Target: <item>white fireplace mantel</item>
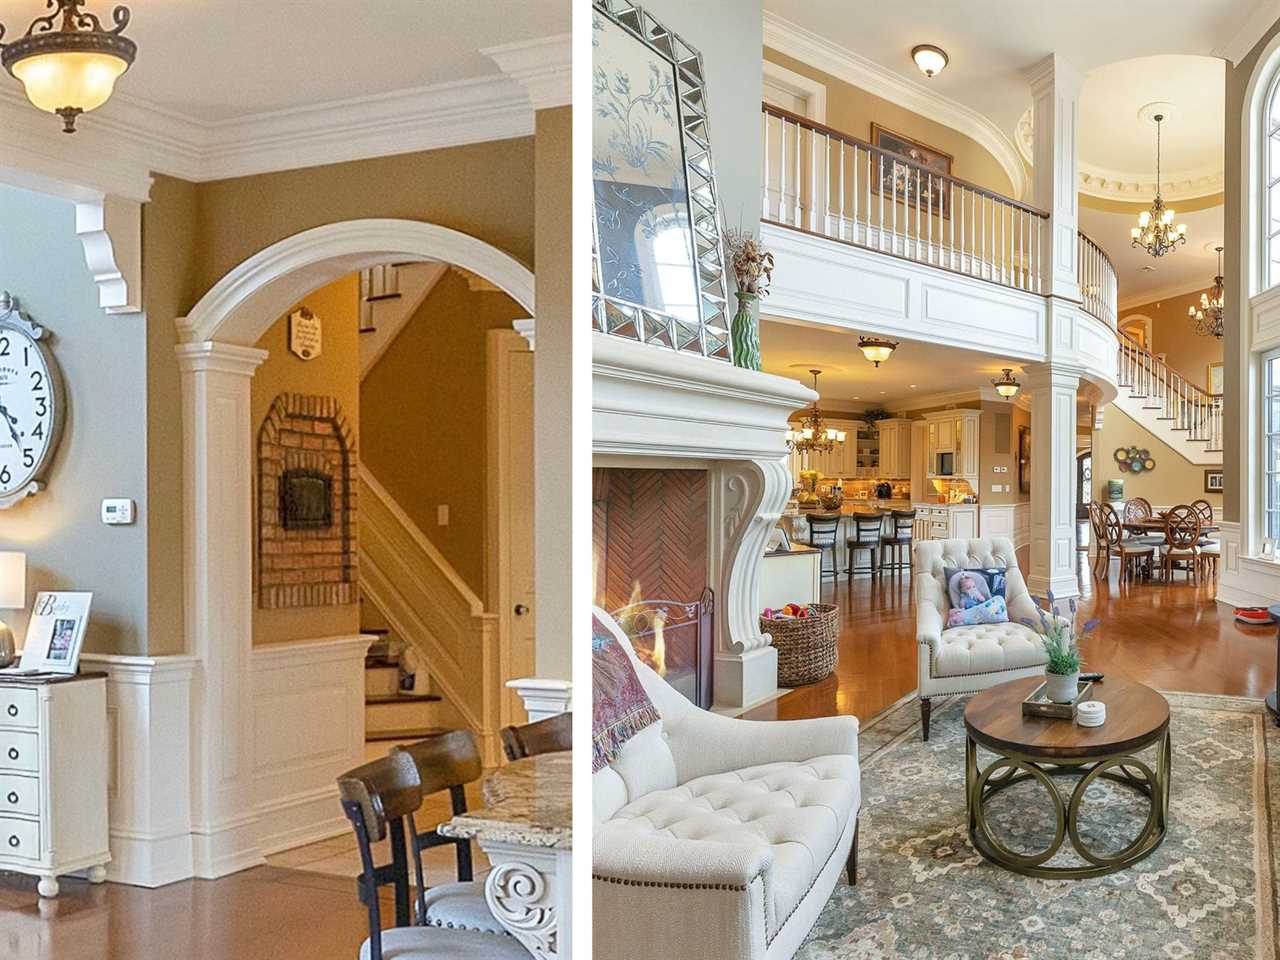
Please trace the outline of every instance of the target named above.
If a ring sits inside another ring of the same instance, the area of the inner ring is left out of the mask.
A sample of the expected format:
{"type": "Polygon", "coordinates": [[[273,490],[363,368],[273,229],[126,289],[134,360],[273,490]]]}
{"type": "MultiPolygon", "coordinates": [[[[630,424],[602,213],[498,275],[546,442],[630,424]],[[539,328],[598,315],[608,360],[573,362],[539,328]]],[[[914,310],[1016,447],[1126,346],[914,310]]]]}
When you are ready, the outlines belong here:
{"type": "Polygon", "coordinates": [[[698,466],[710,471],[708,505],[709,575],[716,597],[715,699],[718,705],[742,707],[774,695],[777,684],[777,658],[769,636],[760,632],[758,621],[759,574],[766,541],[789,497],[791,486],[785,437],[790,414],[817,399],[816,393],[798,381],[594,332],[592,400],[593,455],[597,463],[612,466],[698,466]]]}

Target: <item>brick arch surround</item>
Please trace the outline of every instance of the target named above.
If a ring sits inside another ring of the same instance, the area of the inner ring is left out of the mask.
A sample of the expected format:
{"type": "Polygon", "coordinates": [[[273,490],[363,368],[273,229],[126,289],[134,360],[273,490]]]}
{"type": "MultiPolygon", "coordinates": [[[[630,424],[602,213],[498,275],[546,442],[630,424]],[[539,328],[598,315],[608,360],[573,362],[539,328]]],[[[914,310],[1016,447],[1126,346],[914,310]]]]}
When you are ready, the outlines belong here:
{"type": "Polygon", "coordinates": [[[331,397],[283,392],[275,398],[258,434],[257,605],[265,609],[354,604],[357,585],[355,455],[354,435],[339,402],[331,397]],[[309,471],[329,479],[331,495],[331,522],[322,527],[286,528],[281,507],[281,484],[287,471],[309,471]]]}

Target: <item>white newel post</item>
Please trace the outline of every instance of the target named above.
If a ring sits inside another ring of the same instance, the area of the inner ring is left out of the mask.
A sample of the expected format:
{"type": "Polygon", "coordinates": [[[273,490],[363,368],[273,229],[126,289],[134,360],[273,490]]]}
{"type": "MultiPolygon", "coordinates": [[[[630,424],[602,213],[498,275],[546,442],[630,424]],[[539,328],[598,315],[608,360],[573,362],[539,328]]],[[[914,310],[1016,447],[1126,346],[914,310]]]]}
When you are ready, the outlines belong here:
{"type": "Polygon", "coordinates": [[[184,550],[186,554],[185,622],[188,650],[197,660],[192,685],[191,777],[193,866],[196,877],[217,878],[261,861],[254,804],[252,678],[252,428],[250,420],[250,378],[268,353],[254,348],[207,341],[179,345],[176,349],[181,370],[184,423],[184,550]]]}
{"type": "Polygon", "coordinates": [[[1076,481],[1075,431],[1079,369],[1059,364],[1041,364],[1028,370],[1027,385],[1031,399],[1032,475],[1031,565],[1027,583],[1033,595],[1044,596],[1051,590],[1056,597],[1064,599],[1080,595],[1075,565],[1076,481]]]}
{"type": "Polygon", "coordinates": [[[1045,248],[1040,259],[1041,293],[1078,301],[1080,297],[1077,272],[1078,188],[1078,104],[1084,77],[1075,67],[1056,54],[1050,54],[1028,71],[1033,99],[1034,143],[1034,203],[1050,214],[1045,248]]]}

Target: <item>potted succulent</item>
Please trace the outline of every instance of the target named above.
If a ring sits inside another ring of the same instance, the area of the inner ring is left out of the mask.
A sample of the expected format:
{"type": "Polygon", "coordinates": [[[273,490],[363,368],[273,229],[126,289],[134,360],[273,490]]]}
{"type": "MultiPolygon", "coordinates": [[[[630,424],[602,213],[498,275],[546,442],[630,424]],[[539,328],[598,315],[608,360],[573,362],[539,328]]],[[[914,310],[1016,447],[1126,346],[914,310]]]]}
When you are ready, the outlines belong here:
{"type": "Polygon", "coordinates": [[[1096,619],[1088,620],[1078,632],[1075,627],[1076,600],[1069,600],[1069,617],[1060,616],[1053,593],[1049,592],[1046,609],[1038,605],[1039,624],[1023,621],[1041,634],[1043,646],[1048,658],[1045,669],[1045,695],[1055,703],[1070,703],[1076,699],[1082,663],[1079,647],[1079,641],[1093,631],[1100,621],[1096,619]]]}

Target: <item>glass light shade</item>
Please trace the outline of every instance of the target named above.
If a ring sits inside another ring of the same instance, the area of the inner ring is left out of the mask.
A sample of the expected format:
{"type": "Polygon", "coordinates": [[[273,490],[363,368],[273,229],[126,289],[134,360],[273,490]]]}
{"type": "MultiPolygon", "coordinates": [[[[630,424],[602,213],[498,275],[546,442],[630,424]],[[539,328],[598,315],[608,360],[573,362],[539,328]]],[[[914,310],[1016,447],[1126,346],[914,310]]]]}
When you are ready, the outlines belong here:
{"type": "Polygon", "coordinates": [[[1166,224],[1171,224],[1175,215],[1175,211],[1171,208],[1165,210],[1162,216],[1162,221],[1166,224]]]}
{"type": "Polygon", "coordinates": [[[1139,227],[1145,230],[1151,220],[1151,215],[1149,211],[1143,210],[1139,216],[1139,227]]]}
{"type": "Polygon", "coordinates": [[[1187,224],[1183,223],[1179,223],[1177,226],[1177,232],[1179,236],[1184,236],[1187,232],[1187,224]]]}
{"type": "Polygon", "coordinates": [[[886,360],[891,356],[894,348],[886,345],[874,344],[867,344],[860,347],[867,360],[877,364],[886,360]]]}
{"type": "Polygon", "coordinates": [[[995,387],[996,391],[1001,397],[1010,398],[1017,394],[1020,385],[1014,384],[997,384],[995,387]]]}
{"type": "Polygon", "coordinates": [[[62,108],[71,107],[87,112],[101,106],[112,94],[115,82],[130,66],[125,60],[111,54],[92,52],[56,52],[36,55],[12,64],[12,73],[22,82],[28,99],[39,109],[52,113],[62,108]]]}
{"type": "Polygon", "coordinates": [[[837,431],[833,428],[827,428],[825,431],[825,439],[831,441],[835,441],[837,438],[837,431]]]}
{"type": "Polygon", "coordinates": [[[1137,227],[1133,227],[1130,232],[1133,239],[1138,239],[1141,234],[1141,230],[1137,227]]]}
{"type": "Polygon", "coordinates": [[[808,440],[813,439],[814,433],[813,428],[807,427],[802,430],[802,435],[803,439],[808,440]]]}
{"type": "Polygon", "coordinates": [[[0,551],[0,609],[13,610],[25,609],[26,599],[26,556],[24,552],[12,551],[0,551]]]}
{"type": "Polygon", "coordinates": [[[926,76],[931,78],[945,68],[948,62],[948,57],[940,48],[930,45],[919,45],[912,50],[912,57],[917,66],[926,76]]]}
{"type": "Polygon", "coordinates": [[[837,440],[842,443],[846,441],[846,431],[840,430],[837,433],[837,440]]]}

